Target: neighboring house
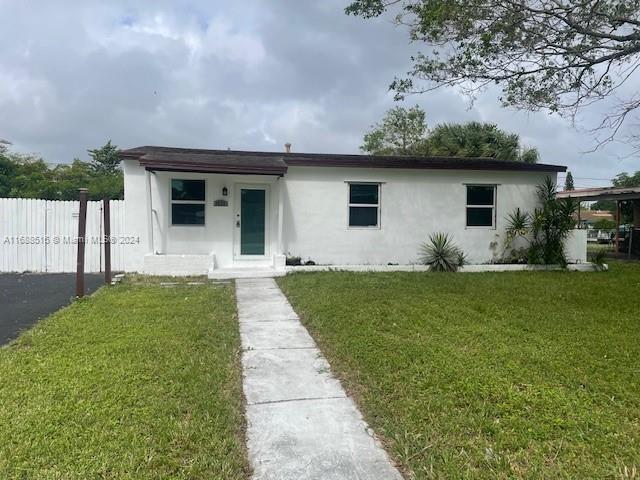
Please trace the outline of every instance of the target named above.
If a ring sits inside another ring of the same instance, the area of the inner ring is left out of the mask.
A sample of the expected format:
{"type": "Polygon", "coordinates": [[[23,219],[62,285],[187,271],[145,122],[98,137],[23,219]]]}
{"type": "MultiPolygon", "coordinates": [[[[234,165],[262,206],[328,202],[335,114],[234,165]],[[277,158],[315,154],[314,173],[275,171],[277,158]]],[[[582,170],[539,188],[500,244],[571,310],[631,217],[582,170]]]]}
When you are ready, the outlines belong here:
{"type": "Polygon", "coordinates": [[[124,171],[126,233],[139,242],[129,246],[126,270],[157,274],[215,274],[243,268],[283,270],[287,254],[329,265],[380,265],[417,263],[419,245],[433,232],[448,232],[463,250],[471,263],[486,263],[495,258],[496,242],[502,243],[506,216],[516,208],[531,212],[537,204],[536,187],[549,177],[555,182],[557,173],[567,170],[562,166],[464,158],[380,156],[258,152],[146,147],[139,147],[120,152],[124,171]]]}
{"type": "Polygon", "coordinates": [[[577,211],[574,217],[579,223],[581,227],[585,228],[589,228],[599,221],[602,220],[613,222],[615,221],[614,215],[611,212],[603,210],[586,210],[582,209],[579,213],[577,211]]]}

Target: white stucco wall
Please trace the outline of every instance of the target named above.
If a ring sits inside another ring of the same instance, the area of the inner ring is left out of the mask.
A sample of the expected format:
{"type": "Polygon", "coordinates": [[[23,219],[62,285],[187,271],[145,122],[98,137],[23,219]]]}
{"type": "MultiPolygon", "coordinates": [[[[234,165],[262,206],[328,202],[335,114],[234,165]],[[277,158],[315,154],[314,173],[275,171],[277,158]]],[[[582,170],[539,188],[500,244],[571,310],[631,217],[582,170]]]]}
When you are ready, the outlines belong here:
{"type": "Polygon", "coordinates": [[[234,239],[238,229],[235,227],[236,185],[268,185],[268,230],[266,236],[266,258],[277,253],[277,226],[279,181],[277,176],[228,175],[173,172],[147,172],[134,160],[123,160],[125,177],[125,202],[127,231],[140,236],[140,241],[137,251],[132,251],[127,267],[127,271],[142,271],[144,255],[149,253],[164,254],[215,255],[216,268],[226,268],[232,266],[234,239]],[[170,211],[170,183],[172,178],[179,179],[202,179],[206,180],[205,207],[205,226],[171,226],[170,211]],[[229,206],[214,206],[214,200],[224,199],[228,201],[229,206]],[[227,187],[229,193],[225,198],[222,194],[223,187],[227,187]],[[150,210],[152,213],[152,236],[149,221],[150,210]],[[151,208],[149,208],[149,184],[151,192],[151,208]]]}
{"type": "Polygon", "coordinates": [[[472,171],[460,170],[409,170],[342,168],[290,167],[285,181],[284,252],[325,264],[386,264],[390,262],[404,264],[417,262],[419,246],[431,233],[442,232],[450,233],[472,263],[485,263],[502,253],[506,215],[518,207],[524,210],[533,210],[536,204],[536,188],[549,174],[555,182],[555,174],[528,172],[472,171]],[[349,229],[348,224],[348,181],[381,182],[381,224],[379,229],[349,229]],[[466,184],[497,184],[496,214],[496,228],[466,228],[466,184]],[[494,252],[489,245],[495,241],[499,243],[494,252]]]}
{"type": "Polygon", "coordinates": [[[568,263],[583,263],[587,261],[587,229],[574,229],[569,235],[565,242],[565,253],[568,263]]]}
{"type": "Polygon", "coordinates": [[[411,170],[344,168],[290,167],[285,177],[162,172],[148,173],[135,160],[124,160],[127,234],[140,236],[140,243],[128,250],[127,271],[141,271],[146,253],[207,255],[215,253],[217,269],[235,266],[232,243],[237,232],[234,222],[236,187],[240,183],[269,185],[269,214],[267,255],[290,254],[324,264],[408,264],[417,262],[419,246],[433,232],[448,232],[465,252],[472,263],[486,263],[502,254],[506,215],[518,207],[529,212],[536,206],[536,187],[549,175],[555,181],[554,173],[447,170],[411,170]],[[204,178],[206,182],[206,226],[170,226],[170,178],[204,178]],[[348,224],[348,181],[367,182],[381,182],[381,226],[373,229],[349,229],[348,224]],[[497,184],[496,228],[465,228],[466,184],[497,184]],[[278,218],[280,195],[283,203],[283,228],[282,245],[278,245],[278,218]],[[229,207],[213,207],[214,200],[223,198],[221,192],[225,185],[229,190],[229,207]],[[149,218],[149,181],[154,221],[149,218]],[[153,242],[150,233],[150,221],[153,225],[153,242]]]}

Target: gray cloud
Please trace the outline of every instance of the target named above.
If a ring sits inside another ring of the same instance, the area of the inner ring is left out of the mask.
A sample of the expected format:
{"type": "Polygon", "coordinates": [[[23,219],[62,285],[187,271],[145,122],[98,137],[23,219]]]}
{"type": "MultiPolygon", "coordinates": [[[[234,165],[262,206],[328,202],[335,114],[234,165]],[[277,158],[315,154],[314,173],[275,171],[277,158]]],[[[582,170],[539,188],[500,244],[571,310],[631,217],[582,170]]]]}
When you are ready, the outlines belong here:
{"type": "MultiPolygon", "coordinates": [[[[0,0],[0,131],[0,137],[13,141],[16,150],[41,154],[50,162],[69,162],[75,157],[86,157],[86,149],[100,145],[110,138],[121,147],[154,144],[198,147],[279,150],[289,140],[297,151],[357,152],[364,132],[394,104],[388,86],[393,77],[406,71],[417,47],[408,43],[406,32],[393,26],[388,18],[369,21],[343,15],[344,1],[302,2],[292,0],[227,2],[150,0],[135,2],[68,1],[62,9],[59,2],[12,2],[0,0]]],[[[449,88],[407,99],[406,103],[424,106],[430,124],[476,120],[488,121],[520,134],[525,143],[540,148],[544,161],[570,165],[579,186],[597,185],[621,171],[640,169],[640,165],[625,145],[612,144],[593,154],[581,153],[593,146],[592,135],[571,128],[566,121],[543,113],[516,112],[500,108],[496,90],[485,93],[470,107],[468,100],[449,88]]],[[[592,123],[602,111],[585,112],[585,124],[592,123]]]]}

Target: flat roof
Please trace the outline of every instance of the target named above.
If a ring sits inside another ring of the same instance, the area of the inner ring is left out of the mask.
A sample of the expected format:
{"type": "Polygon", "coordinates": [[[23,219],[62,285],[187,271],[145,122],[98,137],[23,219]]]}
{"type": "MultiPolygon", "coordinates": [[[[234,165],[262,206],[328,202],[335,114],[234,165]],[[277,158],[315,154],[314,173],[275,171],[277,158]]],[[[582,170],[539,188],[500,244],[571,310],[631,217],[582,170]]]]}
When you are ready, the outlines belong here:
{"type": "Polygon", "coordinates": [[[557,192],[557,198],[572,198],[585,201],[600,200],[636,200],[640,199],[640,187],[601,187],[597,188],[591,188],[579,189],[557,192]]]}
{"type": "Polygon", "coordinates": [[[556,165],[497,160],[492,158],[470,158],[466,157],[375,155],[296,153],[198,149],[152,146],[142,146],[118,152],[121,158],[138,160],[142,166],[149,170],[188,171],[210,173],[228,173],[284,175],[290,166],[337,167],[416,169],[441,169],[548,172],[565,172],[567,167],[556,165]]]}

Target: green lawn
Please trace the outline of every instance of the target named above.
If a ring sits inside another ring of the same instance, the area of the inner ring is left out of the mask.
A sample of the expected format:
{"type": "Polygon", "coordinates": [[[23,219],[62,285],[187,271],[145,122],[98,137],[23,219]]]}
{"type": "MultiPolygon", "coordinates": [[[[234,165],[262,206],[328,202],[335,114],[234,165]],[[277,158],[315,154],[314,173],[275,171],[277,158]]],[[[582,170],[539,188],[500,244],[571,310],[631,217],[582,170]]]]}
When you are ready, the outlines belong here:
{"type": "Polygon", "coordinates": [[[640,470],[640,264],[613,264],[609,273],[533,272],[466,274],[408,273],[352,273],[336,272],[297,274],[279,279],[279,283],[329,359],[333,369],[361,407],[366,418],[387,445],[392,456],[417,478],[639,478],[640,470]]]}
{"type": "Polygon", "coordinates": [[[239,360],[239,341],[233,287],[208,285],[164,287],[139,281],[105,289],[53,315],[0,351],[0,479],[220,479],[229,480],[246,478],[247,471],[243,437],[243,417],[239,360]]]}

